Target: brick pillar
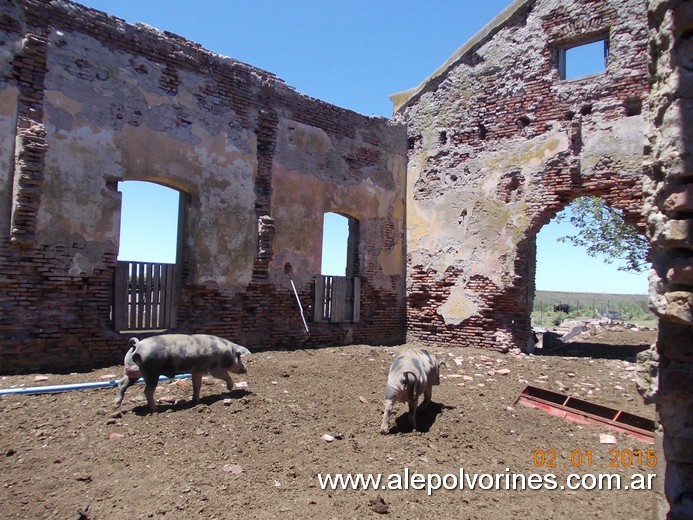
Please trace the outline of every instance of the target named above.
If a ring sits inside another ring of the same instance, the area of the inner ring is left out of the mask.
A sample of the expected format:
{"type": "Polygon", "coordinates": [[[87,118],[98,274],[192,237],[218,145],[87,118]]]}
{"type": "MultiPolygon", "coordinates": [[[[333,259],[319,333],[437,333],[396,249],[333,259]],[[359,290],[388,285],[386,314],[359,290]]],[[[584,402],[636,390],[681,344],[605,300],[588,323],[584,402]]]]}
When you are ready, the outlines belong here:
{"type": "Polygon", "coordinates": [[[651,111],[646,144],[646,167],[645,210],[647,214],[648,235],[651,241],[653,267],[650,279],[650,306],[660,319],[657,349],[659,357],[658,386],[655,396],[662,433],[661,448],[666,459],[664,490],[667,503],[657,511],[657,517],[671,519],[693,519],[693,37],[693,0],[649,0],[650,45],[651,111]]]}

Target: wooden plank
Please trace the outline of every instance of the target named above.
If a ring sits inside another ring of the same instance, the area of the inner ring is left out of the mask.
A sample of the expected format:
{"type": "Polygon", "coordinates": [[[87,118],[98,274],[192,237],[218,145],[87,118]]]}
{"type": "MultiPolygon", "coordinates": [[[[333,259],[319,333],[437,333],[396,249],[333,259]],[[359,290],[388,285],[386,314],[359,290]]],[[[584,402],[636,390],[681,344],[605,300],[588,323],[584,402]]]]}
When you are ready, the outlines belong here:
{"type": "Polygon", "coordinates": [[[137,284],[137,263],[131,262],[129,266],[128,275],[128,303],[129,311],[128,330],[135,330],[137,321],[137,290],[136,292],[137,284]]]}
{"type": "Polygon", "coordinates": [[[329,321],[331,316],[332,306],[333,281],[333,277],[329,276],[324,276],[323,297],[322,320],[329,321]]]}
{"type": "Polygon", "coordinates": [[[332,292],[330,322],[343,322],[346,318],[346,286],[347,278],[334,276],[332,279],[332,292]]]}
{"type": "Polygon", "coordinates": [[[353,321],[353,317],[354,289],[354,283],[352,277],[346,277],[345,282],[344,310],[343,321],[353,321]]]}
{"type": "Polygon", "coordinates": [[[160,296],[160,283],[162,264],[153,264],[152,275],[152,297],[151,318],[152,328],[158,329],[161,328],[159,317],[159,308],[160,304],[159,300],[160,296]]]}
{"type": "Polygon", "coordinates": [[[153,263],[146,263],[145,266],[144,294],[143,303],[143,320],[142,327],[148,329],[152,329],[152,322],[151,318],[152,312],[152,279],[153,263]]]}
{"type": "Polygon", "coordinates": [[[145,263],[137,262],[138,270],[137,285],[137,298],[136,302],[137,310],[137,320],[135,326],[135,328],[140,330],[144,328],[144,307],[145,277],[144,278],[145,267],[145,263]]]}
{"type": "Polygon", "coordinates": [[[353,312],[352,321],[356,322],[360,321],[360,310],[361,288],[361,282],[360,277],[353,277],[353,312]]]}

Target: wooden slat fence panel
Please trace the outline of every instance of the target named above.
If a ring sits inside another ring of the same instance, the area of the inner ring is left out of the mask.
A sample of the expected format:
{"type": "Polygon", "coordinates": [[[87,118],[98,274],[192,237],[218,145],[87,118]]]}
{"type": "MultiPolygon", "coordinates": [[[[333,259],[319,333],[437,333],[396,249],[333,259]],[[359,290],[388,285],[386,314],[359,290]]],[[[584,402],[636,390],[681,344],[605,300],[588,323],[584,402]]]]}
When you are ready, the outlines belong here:
{"type": "Polygon", "coordinates": [[[347,311],[345,298],[346,294],[347,278],[334,276],[332,279],[333,284],[332,297],[332,305],[330,317],[330,321],[335,322],[341,322],[346,321],[346,315],[347,311]]]}
{"type": "Polygon", "coordinates": [[[114,302],[113,317],[116,330],[162,330],[171,328],[176,326],[177,287],[176,280],[177,266],[173,264],[168,264],[141,262],[117,262],[114,281],[114,302]]]}
{"type": "Polygon", "coordinates": [[[343,277],[322,275],[315,279],[314,321],[327,321],[334,322],[359,321],[360,307],[360,277],[343,277]]]}

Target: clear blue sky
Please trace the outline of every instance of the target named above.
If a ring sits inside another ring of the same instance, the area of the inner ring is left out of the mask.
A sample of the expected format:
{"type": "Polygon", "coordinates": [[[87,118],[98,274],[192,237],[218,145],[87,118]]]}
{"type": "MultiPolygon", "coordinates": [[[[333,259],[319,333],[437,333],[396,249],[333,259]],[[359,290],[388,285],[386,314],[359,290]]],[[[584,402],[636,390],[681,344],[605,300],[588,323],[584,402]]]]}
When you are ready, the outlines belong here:
{"type": "MultiPolygon", "coordinates": [[[[457,49],[510,4],[510,0],[251,0],[86,0],[80,3],[106,12],[132,23],[141,22],[185,37],[214,52],[234,58],[273,73],[300,92],[367,115],[390,116],[392,111],[389,95],[417,86],[457,49]]],[[[646,294],[648,290],[646,276],[617,272],[616,267],[591,258],[569,244],[556,243],[555,238],[570,232],[562,225],[547,224],[538,237],[537,289],[544,290],[646,294]]],[[[165,230],[157,231],[153,237],[141,237],[124,221],[122,225],[121,259],[140,259],[162,261],[158,253],[174,246],[159,245],[155,240],[167,235],[165,230]]],[[[136,208],[133,194],[125,192],[124,204],[136,208]]],[[[145,194],[141,206],[151,208],[152,194],[145,194]]],[[[167,210],[154,208],[154,214],[147,217],[150,221],[167,210]]],[[[166,217],[164,226],[170,230],[171,217],[166,217]]]]}

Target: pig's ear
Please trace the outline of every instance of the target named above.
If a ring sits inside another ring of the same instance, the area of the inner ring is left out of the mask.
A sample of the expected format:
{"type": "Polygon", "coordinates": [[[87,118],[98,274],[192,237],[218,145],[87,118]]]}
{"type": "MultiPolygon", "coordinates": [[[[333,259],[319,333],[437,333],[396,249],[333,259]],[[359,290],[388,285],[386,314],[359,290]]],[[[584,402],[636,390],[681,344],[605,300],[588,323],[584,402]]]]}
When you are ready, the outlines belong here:
{"type": "Polygon", "coordinates": [[[249,355],[252,353],[248,349],[244,347],[239,345],[238,348],[239,351],[241,355],[249,355]]]}

